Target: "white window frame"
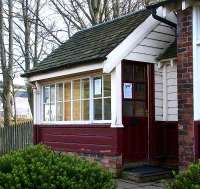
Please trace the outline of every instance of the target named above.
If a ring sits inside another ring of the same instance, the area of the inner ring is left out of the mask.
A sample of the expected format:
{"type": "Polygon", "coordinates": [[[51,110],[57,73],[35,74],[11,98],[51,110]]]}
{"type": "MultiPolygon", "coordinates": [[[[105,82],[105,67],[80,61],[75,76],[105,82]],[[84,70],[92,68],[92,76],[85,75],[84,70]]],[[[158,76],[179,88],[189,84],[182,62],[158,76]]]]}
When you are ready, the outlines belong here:
{"type": "Polygon", "coordinates": [[[102,113],[103,113],[102,117],[104,118],[104,98],[111,98],[111,96],[107,97],[104,97],[104,90],[103,86],[104,84],[103,77],[104,79],[103,75],[108,75],[106,74],[100,74],[93,76],[82,77],[73,79],[74,78],[67,80],[69,79],[61,80],[63,81],[54,82],[47,84],[42,84],[41,87],[42,91],[41,96],[42,103],[41,110],[42,110],[41,123],[44,124],[50,125],[57,124],[70,124],[74,125],[91,124],[111,124],[112,120],[112,118],[109,120],[94,120],[94,106],[93,87],[93,79],[97,77],[101,77],[102,79],[102,95],[101,99],[103,99],[102,102],[102,113]],[[45,121],[44,118],[44,94],[43,96],[44,91],[44,87],[48,86],[55,85],[55,112],[57,108],[56,89],[56,85],[63,83],[63,121],[45,121]],[[70,81],[71,85],[71,98],[73,98],[73,82],[77,80],[80,80],[80,120],[73,120],[73,99],[70,99],[71,105],[71,120],[69,121],[64,121],[65,102],[66,102],[65,95],[65,85],[66,81],[70,81]],[[81,100],[85,100],[83,99],[82,98],[82,90],[81,92],[82,84],[82,80],[84,80],[85,79],[89,79],[89,120],[81,120],[82,116],[81,107],[81,100]]]}

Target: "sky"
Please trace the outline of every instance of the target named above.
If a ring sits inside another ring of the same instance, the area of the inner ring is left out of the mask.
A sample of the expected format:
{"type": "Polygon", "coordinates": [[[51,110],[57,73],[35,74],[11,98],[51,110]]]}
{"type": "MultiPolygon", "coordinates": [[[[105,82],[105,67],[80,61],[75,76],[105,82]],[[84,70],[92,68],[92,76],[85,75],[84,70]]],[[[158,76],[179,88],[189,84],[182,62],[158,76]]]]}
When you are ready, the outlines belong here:
{"type": "MultiPolygon", "coordinates": [[[[54,24],[57,29],[62,29],[66,26],[65,25],[61,17],[56,14],[54,10],[52,5],[49,4],[49,1],[45,0],[41,0],[42,3],[44,3],[44,7],[42,9],[40,13],[40,17],[41,16],[43,21],[48,25],[54,24]]],[[[25,83],[26,79],[21,77],[20,75],[23,73],[23,69],[22,71],[18,65],[17,68],[14,69],[15,75],[14,84],[21,85],[25,85],[25,83]]],[[[61,31],[58,35],[59,38],[65,40],[63,41],[67,40],[67,36],[64,36],[62,32],[61,31]]],[[[51,46],[47,44],[47,53],[49,54],[52,50],[52,46],[51,46]]],[[[0,79],[2,82],[2,74],[0,74],[0,79]]],[[[15,7],[17,9],[22,7],[15,7]]],[[[7,39],[6,41],[8,41],[7,39]]],[[[16,51],[15,53],[17,53],[16,51]]],[[[5,37],[6,39],[6,36],[5,37]]]]}

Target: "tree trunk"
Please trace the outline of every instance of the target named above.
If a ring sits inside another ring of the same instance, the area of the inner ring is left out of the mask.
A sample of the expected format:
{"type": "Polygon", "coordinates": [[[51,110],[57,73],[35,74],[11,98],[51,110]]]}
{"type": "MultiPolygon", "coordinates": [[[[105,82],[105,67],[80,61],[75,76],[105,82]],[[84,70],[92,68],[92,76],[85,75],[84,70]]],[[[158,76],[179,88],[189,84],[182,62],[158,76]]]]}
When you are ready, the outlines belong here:
{"type": "MultiPolygon", "coordinates": [[[[22,0],[22,4],[23,16],[25,32],[24,31],[25,43],[25,71],[28,71],[30,68],[30,33],[31,32],[30,27],[30,20],[28,16],[28,0],[22,0]]],[[[35,36],[35,42],[34,62],[34,67],[37,62],[37,56],[38,31],[38,23],[39,9],[39,5],[40,1],[39,0],[37,1],[36,10],[36,15],[35,36]]],[[[33,116],[33,92],[31,87],[29,86],[27,86],[28,101],[29,103],[30,109],[33,116]]]]}
{"type": "Polygon", "coordinates": [[[1,66],[3,77],[3,91],[2,95],[4,114],[4,125],[7,126],[11,125],[12,119],[12,107],[11,102],[12,98],[11,89],[12,82],[13,66],[13,4],[12,0],[8,0],[9,12],[8,20],[9,24],[9,59],[8,64],[7,66],[6,56],[6,52],[5,50],[4,39],[3,16],[3,4],[2,0],[0,0],[0,46],[1,62],[1,66]]]}

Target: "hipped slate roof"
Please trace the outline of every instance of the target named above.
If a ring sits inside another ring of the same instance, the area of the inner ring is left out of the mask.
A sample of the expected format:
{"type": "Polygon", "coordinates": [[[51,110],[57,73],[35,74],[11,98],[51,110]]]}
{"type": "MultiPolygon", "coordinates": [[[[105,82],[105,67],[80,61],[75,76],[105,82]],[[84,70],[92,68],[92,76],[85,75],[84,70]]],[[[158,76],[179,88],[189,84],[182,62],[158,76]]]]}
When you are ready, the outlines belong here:
{"type": "Polygon", "coordinates": [[[72,66],[78,66],[83,64],[99,62],[105,60],[107,55],[117,46],[132,32],[142,23],[150,16],[151,12],[148,10],[142,10],[137,12],[129,14],[108,22],[80,31],[75,34],[68,40],[49,55],[34,68],[22,75],[27,77],[41,73],[52,71],[59,69],[65,69],[72,66]]]}

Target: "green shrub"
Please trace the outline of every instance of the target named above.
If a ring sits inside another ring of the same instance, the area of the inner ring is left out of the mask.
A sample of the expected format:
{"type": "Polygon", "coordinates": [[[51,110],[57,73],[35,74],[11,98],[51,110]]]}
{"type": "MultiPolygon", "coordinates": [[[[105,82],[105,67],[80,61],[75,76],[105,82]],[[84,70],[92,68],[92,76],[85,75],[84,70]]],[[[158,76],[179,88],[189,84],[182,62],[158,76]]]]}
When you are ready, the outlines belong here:
{"type": "Polygon", "coordinates": [[[116,186],[111,174],[100,168],[96,163],[92,163],[74,156],[70,155],[59,154],[54,152],[47,147],[42,145],[37,145],[24,150],[17,151],[0,157],[0,189],[115,189],[116,186]]]}
{"type": "Polygon", "coordinates": [[[176,174],[174,173],[175,178],[171,181],[165,184],[167,189],[200,189],[200,161],[199,163],[190,165],[188,169],[185,171],[181,172],[178,174],[176,174]]]}

